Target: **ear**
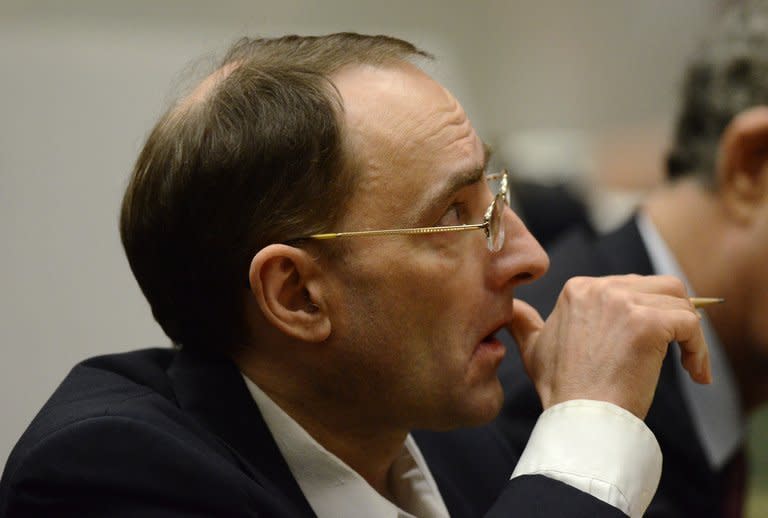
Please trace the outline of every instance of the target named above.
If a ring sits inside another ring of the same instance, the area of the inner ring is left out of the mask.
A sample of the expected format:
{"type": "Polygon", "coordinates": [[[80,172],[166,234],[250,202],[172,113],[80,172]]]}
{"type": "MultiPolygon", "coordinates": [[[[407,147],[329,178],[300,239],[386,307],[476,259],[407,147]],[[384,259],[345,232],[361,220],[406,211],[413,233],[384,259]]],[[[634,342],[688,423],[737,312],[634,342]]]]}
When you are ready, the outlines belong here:
{"type": "Polygon", "coordinates": [[[306,251],[298,248],[280,244],[274,244],[261,249],[252,259],[249,272],[249,281],[252,292],[267,321],[284,334],[303,341],[316,343],[325,340],[331,333],[331,323],[325,303],[321,269],[314,258],[306,251]]]}
{"type": "Polygon", "coordinates": [[[721,138],[717,176],[719,193],[729,213],[742,223],[751,221],[755,213],[768,198],[768,107],[758,106],[739,113],[727,126],[721,138]]]}

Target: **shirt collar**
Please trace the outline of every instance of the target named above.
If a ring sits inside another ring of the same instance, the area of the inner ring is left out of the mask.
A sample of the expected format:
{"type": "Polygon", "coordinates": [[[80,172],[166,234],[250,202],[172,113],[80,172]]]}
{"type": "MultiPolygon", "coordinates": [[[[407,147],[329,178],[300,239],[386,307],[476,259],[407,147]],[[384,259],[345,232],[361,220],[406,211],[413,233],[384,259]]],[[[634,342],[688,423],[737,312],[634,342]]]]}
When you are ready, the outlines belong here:
{"type": "MultiPolygon", "coordinates": [[[[713,382],[709,385],[701,385],[693,382],[681,365],[679,347],[673,347],[673,351],[681,392],[689,410],[711,467],[715,469],[721,468],[743,443],[745,436],[745,421],[734,376],[727,359],[722,345],[707,316],[702,312],[701,324],[704,336],[709,348],[713,382]]],[[[695,295],[693,289],[669,248],[648,216],[641,211],[637,216],[637,225],[654,270],[658,274],[675,276],[683,281],[691,297],[695,295]]]]}
{"type": "Polygon", "coordinates": [[[289,468],[310,505],[319,517],[359,515],[364,509],[365,516],[378,517],[406,518],[423,517],[447,518],[449,515],[435,482],[419,449],[410,434],[406,438],[402,451],[390,470],[390,486],[394,499],[401,507],[384,498],[361,476],[320,444],[255,384],[247,376],[243,375],[246,385],[289,468]]]}

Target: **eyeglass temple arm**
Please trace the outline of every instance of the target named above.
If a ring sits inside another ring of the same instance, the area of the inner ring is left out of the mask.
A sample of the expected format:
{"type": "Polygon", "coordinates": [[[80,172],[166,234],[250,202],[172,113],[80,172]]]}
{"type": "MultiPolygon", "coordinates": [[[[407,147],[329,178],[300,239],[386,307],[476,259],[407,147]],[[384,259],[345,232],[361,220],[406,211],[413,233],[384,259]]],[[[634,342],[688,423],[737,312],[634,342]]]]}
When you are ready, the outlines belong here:
{"type": "MultiPolygon", "coordinates": [[[[474,230],[475,229],[484,229],[488,233],[490,212],[492,207],[490,207],[485,216],[485,220],[483,223],[462,225],[435,227],[424,227],[400,229],[375,230],[361,231],[355,231],[332,233],[323,233],[311,235],[306,238],[310,239],[321,240],[326,240],[338,238],[358,236],[372,236],[406,234],[425,234],[445,232],[474,230]]],[[[496,180],[494,179],[502,179],[502,193],[506,194],[507,190],[507,183],[508,171],[504,170],[498,173],[486,175],[486,179],[496,180]]]]}
{"type": "Polygon", "coordinates": [[[399,229],[356,231],[315,234],[307,237],[311,239],[322,240],[356,236],[374,236],[385,235],[408,234],[425,234],[447,232],[464,231],[487,228],[488,222],[483,223],[462,225],[435,227],[426,227],[399,229]]]}

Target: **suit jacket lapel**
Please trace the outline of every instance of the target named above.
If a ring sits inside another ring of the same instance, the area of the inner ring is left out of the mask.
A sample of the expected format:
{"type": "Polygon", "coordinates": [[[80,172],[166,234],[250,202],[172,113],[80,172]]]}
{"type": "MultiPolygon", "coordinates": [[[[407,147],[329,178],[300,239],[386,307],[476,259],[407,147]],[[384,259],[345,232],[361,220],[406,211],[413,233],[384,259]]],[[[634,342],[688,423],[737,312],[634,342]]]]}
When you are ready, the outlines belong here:
{"type": "Polygon", "coordinates": [[[602,275],[636,273],[642,275],[651,275],[655,273],[637,226],[634,216],[621,227],[599,239],[596,243],[596,252],[600,265],[599,271],[602,275]]]}
{"type": "Polygon", "coordinates": [[[215,355],[181,349],[168,370],[178,403],[183,409],[197,418],[203,426],[217,436],[236,457],[242,469],[271,494],[283,495],[286,501],[280,503],[295,505],[295,516],[315,515],[292,475],[259,411],[234,363],[222,355],[215,355]]]}

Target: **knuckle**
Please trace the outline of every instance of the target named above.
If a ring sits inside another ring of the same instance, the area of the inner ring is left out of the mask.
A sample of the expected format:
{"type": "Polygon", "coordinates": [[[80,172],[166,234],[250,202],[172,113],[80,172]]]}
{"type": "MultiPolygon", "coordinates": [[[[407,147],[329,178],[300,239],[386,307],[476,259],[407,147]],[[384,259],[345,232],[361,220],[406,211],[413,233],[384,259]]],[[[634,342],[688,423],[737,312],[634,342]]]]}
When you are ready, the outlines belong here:
{"type": "Polygon", "coordinates": [[[562,291],[562,296],[567,300],[574,300],[583,297],[589,286],[591,279],[587,277],[577,276],[569,279],[565,284],[562,291]]]}
{"type": "Polygon", "coordinates": [[[628,320],[632,325],[637,326],[644,328],[650,324],[649,320],[650,320],[648,313],[644,307],[637,305],[631,305],[626,309],[626,313],[628,320]]]}
{"type": "Polygon", "coordinates": [[[629,292],[612,287],[611,289],[607,289],[602,292],[602,301],[609,307],[625,311],[634,309],[632,302],[632,298],[629,292]]]}
{"type": "Polygon", "coordinates": [[[664,284],[665,288],[669,294],[681,297],[685,296],[687,291],[683,282],[679,278],[669,275],[664,275],[660,277],[664,284]]]}
{"type": "Polygon", "coordinates": [[[684,324],[688,327],[694,328],[699,326],[700,321],[697,315],[692,312],[688,312],[684,317],[684,324]]]}

